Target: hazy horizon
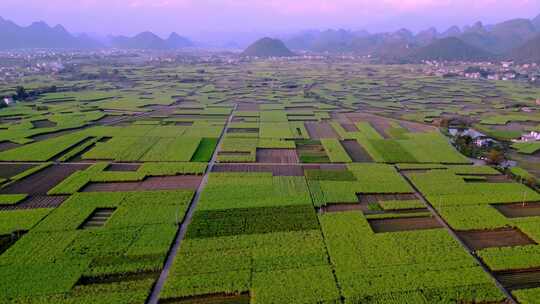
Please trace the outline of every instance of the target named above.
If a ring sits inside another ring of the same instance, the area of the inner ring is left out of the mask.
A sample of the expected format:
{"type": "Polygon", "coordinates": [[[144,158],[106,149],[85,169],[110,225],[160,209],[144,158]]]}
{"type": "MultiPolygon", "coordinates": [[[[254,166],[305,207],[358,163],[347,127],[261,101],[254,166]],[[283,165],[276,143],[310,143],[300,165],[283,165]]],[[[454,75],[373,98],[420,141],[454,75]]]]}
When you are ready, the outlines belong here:
{"type": "Polygon", "coordinates": [[[14,0],[3,0],[0,4],[3,17],[24,26],[36,21],[44,21],[51,25],[61,24],[74,33],[89,33],[101,35],[132,35],[144,31],[151,31],[163,37],[173,32],[199,40],[229,39],[240,34],[248,36],[273,35],[283,35],[310,29],[334,29],[367,30],[371,32],[393,31],[404,27],[416,32],[433,26],[442,31],[453,25],[462,27],[481,20],[484,24],[491,24],[515,18],[533,18],[540,14],[540,1],[524,0],[479,0],[475,1],[455,0],[385,0],[375,3],[365,0],[298,0],[293,2],[284,0],[253,0],[249,1],[239,0],[113,0],[108,1],[96,0],[82,0],[77,3],[67,0],[26,0],[22,3],[14,0]]]}

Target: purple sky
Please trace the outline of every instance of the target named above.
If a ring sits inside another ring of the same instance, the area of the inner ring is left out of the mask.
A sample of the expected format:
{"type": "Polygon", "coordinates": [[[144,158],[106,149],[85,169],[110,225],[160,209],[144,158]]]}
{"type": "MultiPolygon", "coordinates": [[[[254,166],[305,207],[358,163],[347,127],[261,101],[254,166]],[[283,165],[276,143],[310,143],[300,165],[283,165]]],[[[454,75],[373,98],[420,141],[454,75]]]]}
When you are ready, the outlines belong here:
{"type": "Polygon", "coordinates": [[[202,33],[237,33],[241,32],[278,33],[292,32],[304,29],[322,29],[331,28],[364,29],[374,32],[395,30],[401,27],[406,27],[416,31],[432,25],[442,30],[454,24],[461,26],[480,20],[487,24],[518,17],[531,18],[540,14],[540,0],[46,0],[0,0],[0,15],[25,26],[35,20],[43,20],[53,25],[60,23],[72,32],[87,32],[103,34],[133,34],[147,29],[161,35],[174,31],[187,36],[203,37],[202,33]]]}

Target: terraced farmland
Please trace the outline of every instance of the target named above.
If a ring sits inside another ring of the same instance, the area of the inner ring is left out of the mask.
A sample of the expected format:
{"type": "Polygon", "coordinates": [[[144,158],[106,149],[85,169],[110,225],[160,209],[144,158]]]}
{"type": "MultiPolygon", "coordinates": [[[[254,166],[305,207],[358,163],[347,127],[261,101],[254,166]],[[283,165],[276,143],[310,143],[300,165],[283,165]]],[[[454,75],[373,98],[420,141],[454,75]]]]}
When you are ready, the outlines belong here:
{"type": "MultiPolygon", "coordinates": [[[[536,303],[540,284],[540,193],[532,186],[517,182],[494,167],[476,164],[460,153],[432,122],[451,108],[462,112],[469,103],[494,111],[493,104],[477,102],[478,95],[491,96],[504,88],[486,83],[464,84],[437,78],[399,78],[400,67],[370,67],[371,80],[365,66],[336,63],[325,71],[317,64],[256,61],[236,64],[151,66],[127,65],[118,70],[122,80],[91,80],[84,86],[66,79],[60,93],[49,93],[0,111],[0,303],[110,303],[114,304],[199,303],[305,304],[314,303],[536,303]],[[427,112],[430,99],[456,92],[460,85],[466,99],[453,104],[448,100],[427,112]]],[[[503,116],[490,119],[481,115],[480,125],[495,125],[510,121],[530,121],[530,117],[503,116]]],[[[516,146],[521,152],[534,152],[532,147],[516,146]]]]}

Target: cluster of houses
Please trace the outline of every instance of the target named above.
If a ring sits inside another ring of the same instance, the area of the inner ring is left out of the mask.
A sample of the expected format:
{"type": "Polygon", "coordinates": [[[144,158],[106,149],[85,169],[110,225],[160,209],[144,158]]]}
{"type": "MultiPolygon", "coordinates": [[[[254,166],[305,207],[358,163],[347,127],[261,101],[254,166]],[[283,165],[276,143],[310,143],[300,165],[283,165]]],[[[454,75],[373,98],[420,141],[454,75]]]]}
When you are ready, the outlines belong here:
{"type": "Polygon", "coordinates": [[[425,72],[429,75],[442,76],[440,77],[459,76],[474,79],[501,80],[505,81],[518,80],[528,81],[532,83],[540,82],[540,66],[536,63],[518,65],[513,62],[500,62],[496,63],[490,62],[477,62],[473,63],[467,62],[449,62],[425,61],[427,68],[425,72]]]}
{"type": "Polygon", "coordinates": [[[512,140],[515,142],[529,142],[540,141],[540,132],[535,131],[531,131],[528,133],[524,134],[518,139],[512,140]]]}

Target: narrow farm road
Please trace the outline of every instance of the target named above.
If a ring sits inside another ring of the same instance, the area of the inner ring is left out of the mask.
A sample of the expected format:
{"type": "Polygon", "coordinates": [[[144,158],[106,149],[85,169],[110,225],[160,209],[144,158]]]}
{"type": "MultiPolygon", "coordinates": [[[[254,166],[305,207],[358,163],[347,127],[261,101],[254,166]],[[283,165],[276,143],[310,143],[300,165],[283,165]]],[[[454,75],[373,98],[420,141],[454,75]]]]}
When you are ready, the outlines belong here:
{"type": "Polygon", "coordinates": [[[153,289],[150,296],[147,301],[148,304],[158,304],[161,291],[163,288],[166,281],[175,258],[178,252],[194,213],[200,198],[202,192],[207,184],[210,172],[211,172],[217,160],[218,152],[232,120],[233,114],[237,107],[236,105],[229,116],[219,138],[218,143],[199,186],[194,195],[184,219],[180,225],[172,247],[169,252],[163,270],[162,270],[158,280],[153,289]]]}
{"type": "Polygon", "coordinates": [[[446,221],[442,218],[438,212],[424,196],[409,178],[407,175],[400,171],[396,168],[400,173],[403,178],[407,181],[414,190],[417,195],[425,205],[431,213],[437,220],[448,232],[455,240],[459,242],[464,249],[474,258],[477,263],[492,279],[496,284],[499,289],[505,294],[508,300],[508,303],[519,304],[512,295],[500,282],[489,268],[482,260],[457,234],[446,221]]]}

